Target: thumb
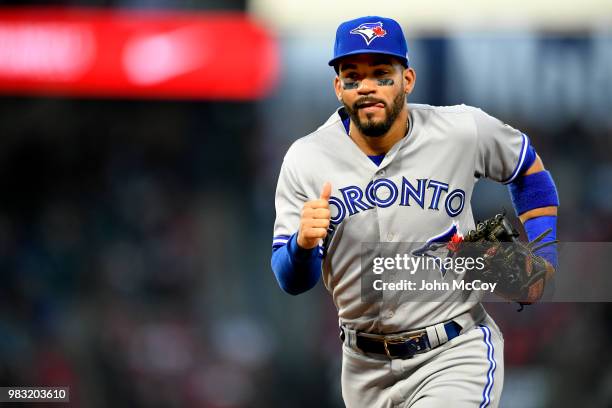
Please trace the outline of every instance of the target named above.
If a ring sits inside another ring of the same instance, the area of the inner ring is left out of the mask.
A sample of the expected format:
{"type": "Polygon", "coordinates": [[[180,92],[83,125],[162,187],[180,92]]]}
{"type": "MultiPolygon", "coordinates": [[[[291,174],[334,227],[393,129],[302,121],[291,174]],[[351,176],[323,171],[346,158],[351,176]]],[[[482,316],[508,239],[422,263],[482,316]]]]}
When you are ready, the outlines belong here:
{"type": "Polygon", "coordinates": [[[331,183],[329,182],[325,182],[322,189],[320,197],[320,199],[327,200],[325,201],[329,200],[329,199],[331,195],[331,183]]]}

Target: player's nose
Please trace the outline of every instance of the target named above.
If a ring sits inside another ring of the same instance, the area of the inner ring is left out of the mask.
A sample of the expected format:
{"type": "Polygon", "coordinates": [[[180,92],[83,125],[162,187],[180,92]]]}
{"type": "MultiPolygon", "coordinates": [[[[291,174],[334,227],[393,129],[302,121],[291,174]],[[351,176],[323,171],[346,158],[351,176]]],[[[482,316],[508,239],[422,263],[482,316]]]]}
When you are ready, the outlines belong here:
{"type": "Polygon", "coordinates": [[[359,94],[369,94],[376,91],[377,83],[375,79],[365,78],[360,81],[360,84],[357,90],[359,94]]]}

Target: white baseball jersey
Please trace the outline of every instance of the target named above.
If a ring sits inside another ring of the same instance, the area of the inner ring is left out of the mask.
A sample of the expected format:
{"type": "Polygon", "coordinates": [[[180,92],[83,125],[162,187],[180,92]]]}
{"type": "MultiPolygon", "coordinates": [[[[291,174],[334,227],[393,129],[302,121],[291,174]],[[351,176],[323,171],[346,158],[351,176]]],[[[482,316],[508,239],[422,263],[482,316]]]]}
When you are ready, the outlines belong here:
{"type": "Polygon", "coordinates": [[[326,251],[322,271],[323,280],[338,310],[340,322],[348,328],[375,333],[392,333],[417,329],[449,320],[470,309],[474,303],[444,301],[436,302],[398,302],[393,297],[372,303],[362,301],[361,260],[362,242],[426,242],[455,228],[462,234],[475,227],[470,202],[475,181],[484,177],[500,182],[511,182],[517,175],[525,158],[529,142],[524,134],[479,110],[465,105],[446,107],[408,104],[410,125],[407,135],[395,144],[378,167],[354,142],[347,133],[338,110],[317,130],[293,143],[283,161],[276,193],[276,217],[273,242],[277,247],[298,231],[303,203],[318,198],[324,183],[328,180],[332,185],[332,196],[330,200],[331,220],[335,230],[326,251]]]}

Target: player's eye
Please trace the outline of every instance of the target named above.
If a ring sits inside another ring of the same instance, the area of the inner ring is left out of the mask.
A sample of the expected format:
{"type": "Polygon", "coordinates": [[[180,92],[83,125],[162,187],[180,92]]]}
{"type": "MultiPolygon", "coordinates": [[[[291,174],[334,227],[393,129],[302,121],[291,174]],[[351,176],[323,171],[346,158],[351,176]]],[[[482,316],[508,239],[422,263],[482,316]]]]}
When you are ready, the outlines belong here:
{"type": "Polygon", "coordinates": [[[374,75],[377,77],[381,77],[385,76],[389,74],[389,71],[387,70],[381,69],[377,69],[376,71],[375,69],[374,75]]]}
{"type": "Polygon", "coordinates": [[[356,81],[348,79],[345,79],[342,81],[342,85],[345,90],[357,89],[359,86],[360,81],[356,81]]]}

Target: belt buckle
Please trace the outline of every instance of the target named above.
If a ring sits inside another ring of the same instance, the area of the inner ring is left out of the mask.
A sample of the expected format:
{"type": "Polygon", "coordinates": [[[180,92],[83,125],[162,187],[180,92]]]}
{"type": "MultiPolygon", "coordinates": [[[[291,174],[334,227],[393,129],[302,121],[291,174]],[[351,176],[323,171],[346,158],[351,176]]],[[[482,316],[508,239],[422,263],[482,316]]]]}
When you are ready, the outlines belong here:
{"type": "Polygon", "coordinates": [[[393,359],[388,348],[388,344],[397,344],[408,343],[411,352],[408,358],[412,357],[419,351],[425,349],[425,342],[421,338],[427,334],[425,332],[416,335],[408,336],[400,336],[388,338],[384,336],[383,341],[385,352],[388,358],[393,359]],[[423,343],[423,345],[419,344],[415,346],[409,341],[413,340],[417,343],[423,343]]]}

